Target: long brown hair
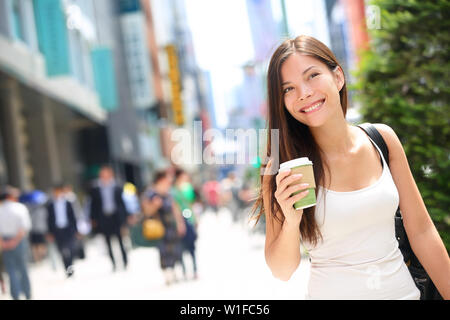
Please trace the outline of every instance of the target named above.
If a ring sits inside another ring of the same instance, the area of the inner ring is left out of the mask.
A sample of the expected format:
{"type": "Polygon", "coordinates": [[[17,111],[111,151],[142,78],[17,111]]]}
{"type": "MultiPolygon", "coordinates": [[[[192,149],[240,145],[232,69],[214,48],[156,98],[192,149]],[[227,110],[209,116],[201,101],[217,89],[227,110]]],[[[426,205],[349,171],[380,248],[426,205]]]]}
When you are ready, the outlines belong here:
{"type": "MultiPolygon", "coordinates": [[[[295,119],[287,110],[284,103],[282,88],[281,67],[288,57],[295,53],[311,56],[326,64],[330,70],[335,70],[337,66],[341,67],[331,50],[319,40],[309,36],[302,35],[292,39],[285,40],[275,51],[271,58],[267,75],[268,97],[268,123],[267,156],[271,158],[271,129],[279,129],[279,163],[301,157],[307,157],[312,161],[316,185],[325,185],[324,169],[329,169],[321,154],[323,154],[310,131],[308,126],[295,119]]],[[[301,238],[315,245],[322,237],[315,218],[315,206],[305,209],[300,226],[301,238]]],[[[266,215],[266,219],[275,219],[282,223],[285,217],[279,218],[274,212],[281,212],[281,208],[275,198],[276,184],[275,175],[267,176],[270,180],[268,186],[271,217],[266,215]]],[[[257,223],[265,211],[263,199],[263,175],[261,175],[261,188],[252,211],[257,223]]],[[[347,90],[345,82],[339,93],[341,106],[345,117],[347,109],[347,90]]],[[[318,191],[316,187],[316,198],[318,191]]]]}

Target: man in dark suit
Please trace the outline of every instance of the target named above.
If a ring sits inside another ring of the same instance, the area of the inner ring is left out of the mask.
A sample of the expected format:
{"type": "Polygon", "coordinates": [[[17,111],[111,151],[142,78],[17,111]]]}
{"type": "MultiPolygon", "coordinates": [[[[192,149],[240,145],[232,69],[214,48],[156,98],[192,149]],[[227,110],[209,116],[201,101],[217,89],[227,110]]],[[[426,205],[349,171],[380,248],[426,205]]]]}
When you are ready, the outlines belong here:
{"type": "Polygon", "coordinates": [[[67,277],[71,277],[74,273],[73,260],[77,234],[77,224],[74,210],[71,203],[65,198],[64,185],[62,184],[58,184],[53,189],[53,195],[47,205],[47,210],[48,214],[47,218],[48,230],[48,241],[55,241],[58,249],[62,257],[67,277]]]}
{"type": "Polygon", "coordinates": [[[118,240],[122,254],[124,267],[126,268],[128,263],[126,250],[125,250],[121,234],[121,228],[126,225],[128,214],[122,197],[123,187],[118,185],[114,178],[114,170],[109,166],[105,165],[100,168],[98,184],[90,190],[90,214],[92,226],[95,231],[104,235],[114,270],[116,269],[116,264],[111,245],[111,239],[114,235],[118,240]]]}

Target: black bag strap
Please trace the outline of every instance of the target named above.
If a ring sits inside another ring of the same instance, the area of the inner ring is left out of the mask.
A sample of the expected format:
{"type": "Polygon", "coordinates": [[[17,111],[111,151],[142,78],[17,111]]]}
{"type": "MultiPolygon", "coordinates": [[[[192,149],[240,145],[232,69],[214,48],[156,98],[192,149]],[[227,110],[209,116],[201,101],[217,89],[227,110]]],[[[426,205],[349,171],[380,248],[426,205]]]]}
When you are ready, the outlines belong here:
{"type": "Polygon", "coordinates": [[[384,158],[388,166],[389,166],[389,151],[387,146],[382,136],[378,131],[373,124],[369,123],[364,123],[357,126],[359,127],[365,131],[368,136],[372,139],[381,150],[384,158]]]}
{"type": "MultiPolygon", "coordinates": [[[[365,131],[367,135],[371,138],[380,149],[382,152],[384,158],[389,168],[389,153],[388,148],[382,136],[372,123],[364,123],[357,126],[361,128],[361,129],[365,131]]],[[[396,214],[396,216],[401,218],[401,215],[400,208],[398,208],[396,214]]]]}

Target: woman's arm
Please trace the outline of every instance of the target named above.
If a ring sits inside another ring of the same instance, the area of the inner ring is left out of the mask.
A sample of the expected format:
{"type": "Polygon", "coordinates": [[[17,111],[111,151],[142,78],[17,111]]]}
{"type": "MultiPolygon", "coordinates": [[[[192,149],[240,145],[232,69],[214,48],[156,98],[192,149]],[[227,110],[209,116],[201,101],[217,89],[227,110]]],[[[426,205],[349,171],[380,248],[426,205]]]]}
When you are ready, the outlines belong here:
{"type": "MultiPolygon", "coordinates": [[[[299,227],[303,210],[296,210],[292,208],[292,203],[296,201],[301,197],[305,197],[301,193],[283,201],[282,207],[285,205],[290,206],[292,210],[285,209],[286,213],[280,212],[273,213],[270,209],[271,205],[269,195],[268,183],[270,183],[270,176],[265,173],[263,181],[263,199],[266,218],[265,260],[274,277],[284,281],[288,281],[299,265],[301,260],[300,245],[300,232],[299,227]],[[280,218],[285,217],[283,224],[272,217],[276,214],[280,218]]],[[[291,192],[289,188],[285,189],[282,186],[293,181],[294,176],[289,174],[289,172],[280,172],[277,176],[280,192],[288,196],[291,192]],[[280,182],[284,178],[284,183],[280,182]]],[[[265,172],[267,173],[270,167],[270,162],[265,172]]],[[[281,200],[284,196],[280,195],[277,197],[281,200]]]]}
{"type": "Polygon", "coordinates": [[[404,151],[400,141],[395,133],[389,126],[381,124],[375,124],[376,127],[382,135],[389,149],[389,155],[390,169],[400,197],[400,207],[402,214],[405,229],[412,249],[436,286],[439,292],[444,299],[450,299],[450,260],[446,249],[431,219],[412,174],[404,151]]]}
{"type": "Polygon", "coordinates": [[[270,208],[265,205],[266,215],[266,229],[265,252],[265,256],[266,262],[274,277],[284,281],[288,281],[299,265],[301,260],[300,247],[300,234],[299,227],[294,225],[289,225],[287,222],[282,224],[272,218],[272,213],[266,208],[270,208]]]}

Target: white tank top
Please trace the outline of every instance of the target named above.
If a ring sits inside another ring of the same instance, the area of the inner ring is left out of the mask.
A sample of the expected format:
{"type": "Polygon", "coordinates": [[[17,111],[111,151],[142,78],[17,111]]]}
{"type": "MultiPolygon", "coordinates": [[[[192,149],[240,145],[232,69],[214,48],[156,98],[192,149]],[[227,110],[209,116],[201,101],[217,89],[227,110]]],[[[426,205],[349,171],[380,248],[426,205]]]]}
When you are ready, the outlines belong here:
{"type": "Polygon", "coordinates": [[[323,238],[314,248],[308,241],[302,243],[309,252],[311,261],[310,274],[306,298],[311,299],[420,299],[420,294],[405,264],[395,236],[395,229],[394,216],[399,203],[399,195],[386,162],[378,146],[368,137],[380,154],[383,162],[383,170],[380,178],[373,184],[365,188],[348,192],[338,192],[326,189],[319,186],[315,216],[323,238]],[[322,197],[326,195],[325,201],[322,197]]]}

